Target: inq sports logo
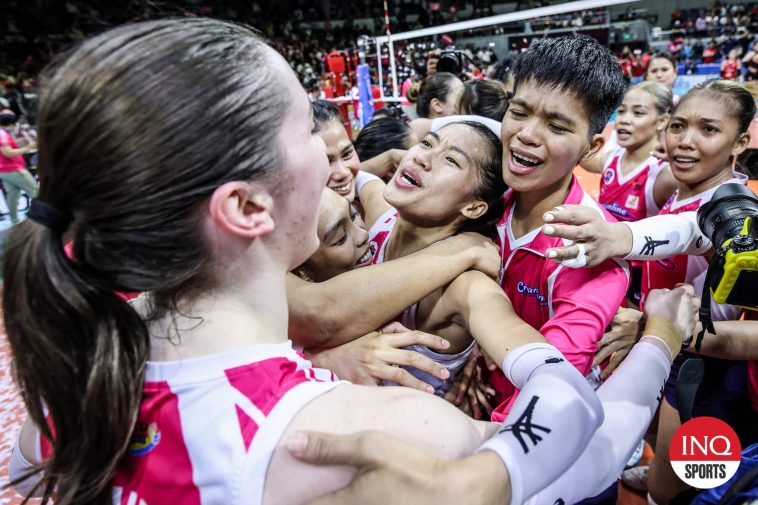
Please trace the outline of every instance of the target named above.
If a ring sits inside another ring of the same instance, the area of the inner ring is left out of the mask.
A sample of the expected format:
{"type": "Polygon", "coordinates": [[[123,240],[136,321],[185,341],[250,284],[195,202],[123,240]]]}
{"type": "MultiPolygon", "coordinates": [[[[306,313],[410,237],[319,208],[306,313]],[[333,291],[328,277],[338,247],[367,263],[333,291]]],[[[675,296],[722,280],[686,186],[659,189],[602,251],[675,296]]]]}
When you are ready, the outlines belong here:
{"type": "Polygon", "coordinates": [[[702,489],[710,489],[721,485],[731,479],[739,467],[741,455],[741,448],[739,440],[734,430],[726,423],[716,418],[710,417],[698,417],[685,423],[676,431],[669,448],[669,454],[672,467],[679,478],[690,486],[702,489]]]}

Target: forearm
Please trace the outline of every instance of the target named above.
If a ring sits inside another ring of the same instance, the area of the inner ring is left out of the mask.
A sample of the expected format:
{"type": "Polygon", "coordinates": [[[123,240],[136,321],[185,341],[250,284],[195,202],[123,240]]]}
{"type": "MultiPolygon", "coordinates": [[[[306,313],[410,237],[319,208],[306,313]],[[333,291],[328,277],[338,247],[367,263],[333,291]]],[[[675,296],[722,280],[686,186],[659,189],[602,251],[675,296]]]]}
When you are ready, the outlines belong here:
{"type": "Polygon", "coordinates": [[[516,348],[506,358],[502,365],[505,375],[521,392],[499,432],[483,445],[482,449],[492,450],[500,457],[508,470],[511,481],[512,503],[519,505],[561,476],[584,451],[595,431],[603,423],[603,410],[597,396],[583,376],[551,345],[544,343],[535,343],[516,348]]]}
{"type": "Polygon", "coordinates": [[[510,302],[500,286],[479,272],[465,272],[454,281],[446,291],[443,302],[456,305],[451,309],[463,319],[470,334],[496,363],[502,363],[507,353],[522,344],[546,341],[541,334],[517,316],[510,302]]]}
{"type": "MultiPolygon", "coordinates": [[[[758,321],[746,320],[736,320],[734,321],[717,321],[713,323],[716,335],[706,332],[702,341],[701,354],[711,357],[729,360],[758,360],[758,325],[758,321]]],[[[697,335],[701,329],[701,325],[698,321],[693,334],[697,335]]],[[[689,348],[690,352],[695,352],[694,338],[689,348]]]]}
{"type": "Polygon", "coordinates": [[[589,497],[596,496],[616,481],[640,440],[644,435],[658,407],[660,390],[669,374],[672,357],[671,351],[662,342],[644,336],[642,341],[636,345],[615,373],[598,389],[597,394],[602,404],[605,420],[590,441],[585,450],[569,470],[527,502],[531,505],[551,505],[561,500],[566,503],[575,503],[589,497]]]}
{"type": "Polygon", "coordinates": [[[3,156],[9,157],[13,157],[17,156],[26,155],[32,151],[27,147],[16,148],[4,147],[1,152],[3,156]]]}
{"type": "Polygon", "coordinates": [[[360,171],[374,175],[380,178],[392,173],[400,156],[403,151],[396,149],[392,149],[365,161],[361,162],[360,167],[360,171]]]}
{"type": "Polygon", "coordinates": [[[661,215],[634,222],[624,222],[619,225],[630,229],[632,241],[630,246],[628,239],[618,243],[624,249],[616,253],[626,253],[626,259],[643,260],[661,259],[680,254],[695,255],[702,255],[711,248],[711,244],[707,237],[700,231],[697,222],[697,216],[695,212],[686,212],[675,215],[661,215]]]}
{"type": "Polygon", "coordinates": [[[472,253],[466,249],[454,251],[449,245],[443,242],[403,258],[346,272],[322,283],[288,283],[288,299],[290,306],[290,338],[304,347],[333,347],[354,339],[375,329],[400,314],[408,307],[451,281],[474,264],[472,253]]]}

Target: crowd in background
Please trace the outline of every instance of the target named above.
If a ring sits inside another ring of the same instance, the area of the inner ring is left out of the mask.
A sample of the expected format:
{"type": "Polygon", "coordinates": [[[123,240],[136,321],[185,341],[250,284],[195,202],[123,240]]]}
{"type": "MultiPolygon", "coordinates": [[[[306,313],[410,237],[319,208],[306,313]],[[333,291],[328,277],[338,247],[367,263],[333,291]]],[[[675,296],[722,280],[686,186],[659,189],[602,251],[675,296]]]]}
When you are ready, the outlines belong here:
{"type": "MultiPolygon", "coordinates": [[[[135,22],[162,16],[211,16],[242,21],[257,27],[268,37],[297,73],[304,87],[314,96],[323,96],[323,74],[329,70],[324,58],[334,50],[346,51],[354,66],[358,61],[357,42],[361,36],[380,35],[384,30],[384,13],[380,2],[365,0],[354,2],[324,2],[312,0],[287,0],[279,2],[225,2],[210,0],[162,1],[65,1],[37,0],[21,3],[17,0],[7,0],[0,25],[0,36],[5,41],[0,46],[0,77],[3,99],[1,105],[34,122],[33,110],[36,99],[33,76],[57,53],[87,36],[117,24],[135,22]]],[[[751,80],[758,65],[754,36],[758,31],[758,3],[728,4],[716,1],[711,9],[674,10],[671,17],[671,35],[667,50],[679,64],[684,64],[685,73],[695,73],[698,64],[733,62],[744,64],[745,80],[751,80]]],[[[485,76],[497,71],[496,64],[507,68],[515,54],[507,54],[500,62],[492,47],[480,47],[470,44],[456,46],[454,38],[444,35],[435,40],[431,38],[400,42],[395,45],[399,82],[424,78],[429,52],[454,48],[465,55],[466,63],[485,76]]],[[[445,1],[399,0],[388,2],[394,30],[399,32],[494,14],[492,0],[445,1]]],[[[538,18],[516,26],[496,26],[476,33],[494,35],[516,31],[528,33],[547,29],[580,28],[605,23],[607,19],[604,8],[538,18]]],[[[632,82],[641,79],[650,58],[656,51],[623,47],[619,53],[619,63],[632,82]]],[[[546,0],[524,0],[518,2],[517,9],[541,7],[550,3],[546,0]]],[[[391,89],[390,73],[385,71],[383,83],[379,83],[375,72],[371,77],[389,93],[391,89]]],[[[377,68],[373,47],[367,53],[372,69],[377,68]]],[[[388,68],[386,52],[382,63],[388,68]]],[[[460,38],[468,33],[455,34],[460,38]]]]}

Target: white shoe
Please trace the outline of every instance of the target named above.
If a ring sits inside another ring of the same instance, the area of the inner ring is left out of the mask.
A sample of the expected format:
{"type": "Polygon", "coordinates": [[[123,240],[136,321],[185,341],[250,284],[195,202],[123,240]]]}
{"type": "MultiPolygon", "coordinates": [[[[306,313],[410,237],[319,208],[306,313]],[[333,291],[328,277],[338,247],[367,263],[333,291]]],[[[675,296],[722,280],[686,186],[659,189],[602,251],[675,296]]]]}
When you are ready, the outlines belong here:
{"type": "Polygon", "coordinates": [[[638,491],[646,492],[648,490],[647,483],[647,478],[649,470],[649,465],[644,465],[640,466],[637,466],[627,470],[622,473],[622,482],[629,487],[638,491]]]}
{"type": "Polygon", "coordinates": [[[633,454],[630,459],[625,466],[625,470],[632,468],[639,465],[643,453],[646,445],[646,442],[643,440],[641,440],[633,454]]]}

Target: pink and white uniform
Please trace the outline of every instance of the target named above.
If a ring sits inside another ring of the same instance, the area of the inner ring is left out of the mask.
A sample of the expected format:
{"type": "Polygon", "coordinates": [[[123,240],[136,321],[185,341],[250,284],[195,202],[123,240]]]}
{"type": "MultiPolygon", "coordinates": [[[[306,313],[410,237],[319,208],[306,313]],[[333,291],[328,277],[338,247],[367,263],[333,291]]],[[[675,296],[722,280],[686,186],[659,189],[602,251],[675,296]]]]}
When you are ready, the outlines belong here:
{"type": "MultiPolygon", "coordinates": [[[[708,259],[703,256],[678,255],[670,258],[644,262],[642,285],[642,306],[647,295],[651,290],[662,288],[670,289],[681,283],[688,283],[693,285],[697,294],[702,291],[708,267],[708,259]]],[[[660,211],[660,215],[677,214],[689,211],[696,211],[701,206],[709,201],[718,187],[714,187],[702,193],[683,200],[678,200],[678,191],[673,194],[660,211]]],[[[737,307],[728,305],[721,305],[712,300],[712,314],[713,320],[734,320],[739,318],[741,309],[737,307]]],[[[742,174],[735,173],[733,178],[726,183],[735,183],[746,184],[748,178],[742,174]]]]}
{"type": "MultiPolygon", "coordinates": [[[[519,317],[541,333],[553,345],[585,376],[590,372],[598,342],[623,301],[629,282],[628,266],[625,261],[608,260],[592,268],[572,268],[559,264],[545,256],[547,248],[569,245],[570,241],[545,235],[540,227],[519,238],[513,236],[511,221],[515,207],[515,193],[510,189],[505,195],[505,212],[498,226],[499,244],[502,258],[500,283],[519,317]]],[[[497,393],[496,400],[501,403],[492,416],[493,421],[502,421],[509,410],[517,392],[502,374],[494,373],[490,380],[497,393]]],[[[563,203],[583,205],[597,210],[606,220],[615,221],[581,187],[576,178],[572,178],[568,193],[563,203]]]]}
{"type": "Polygon", "coordinates": [[[372,255],[372,264],[379,264],[384,262],[384,256],[389,237],[396,222],[398,217],[398,211],[393,208],[383,214],[371,227],[369,231],[369,249],[372,255]]]}
{"type": "Polygon", "coordinates": [[[603,171],[600,186],[599,203],[613,216],[620,221],[635,221],[658,214],[659,209],[655,202],[654,193],[655,182],[659,174],[667,167],[668,163],[655,157],[651,156],[627,175],[621,174],[621,161],[626,152],[626,148],[618,148],[610,157],[603,171]]]}
{"type": "MultiPolygon", "coordinates": [[[[112,503],[116,505],[158,505],[172,503],[195,505],[226,503],[261,503],[268,466],[275,447],[289,424],[303,407],[317,397],[343,383],[331,371],[315,368],[292,348],[291,341],[279,344],[261,344],[231,352],[174,362],[148,362],[138,420],[128,451],[115,476],[112,503]]],[[[51,454],[50,445],[42,438],[40,454],[44,458],[51,454]]]]}

